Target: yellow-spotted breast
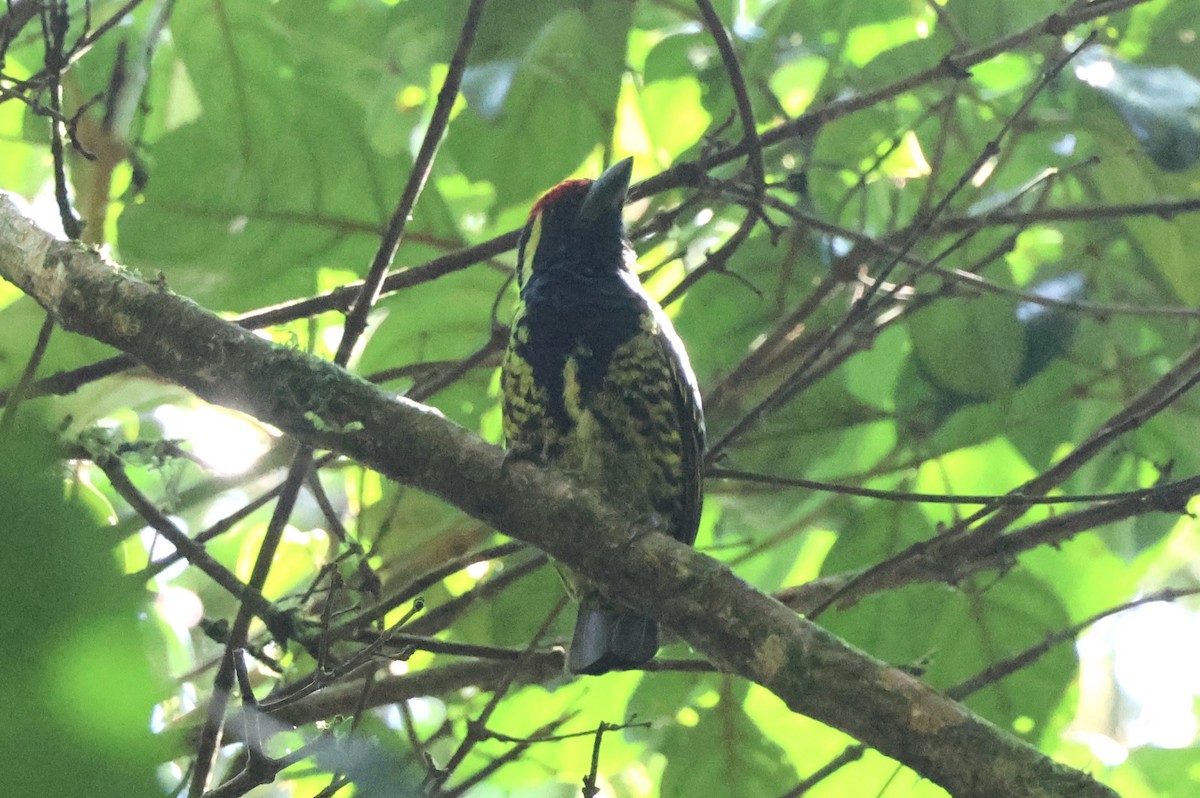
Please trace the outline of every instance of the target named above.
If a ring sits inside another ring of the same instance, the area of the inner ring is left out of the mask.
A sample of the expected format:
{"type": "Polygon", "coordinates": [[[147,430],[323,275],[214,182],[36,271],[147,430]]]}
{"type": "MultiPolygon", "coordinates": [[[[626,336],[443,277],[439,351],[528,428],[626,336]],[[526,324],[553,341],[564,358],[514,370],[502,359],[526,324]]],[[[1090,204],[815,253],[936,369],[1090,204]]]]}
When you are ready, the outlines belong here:
{"type": "MultiPolygon", "coordinates": [[[[525,456],[554,465],[602,493],[639,523],[661,530],[690,545],[695,539],[702,503],[701,471],[705,437],[699,390],[684,347],[665,312],[641,287],[622,215],[633,164],[628,159],[614,165],[595,180],[568,180],[551,189],[534,204],[520,240],[517,278],[520,297],[502,369],[504,432],[511,456],[525,456]]],[[[660,644],[657,622],[580,586],[578,618],[568,656],[568,670],[579,675],[638,667],[653,658],[660,644]]]]}

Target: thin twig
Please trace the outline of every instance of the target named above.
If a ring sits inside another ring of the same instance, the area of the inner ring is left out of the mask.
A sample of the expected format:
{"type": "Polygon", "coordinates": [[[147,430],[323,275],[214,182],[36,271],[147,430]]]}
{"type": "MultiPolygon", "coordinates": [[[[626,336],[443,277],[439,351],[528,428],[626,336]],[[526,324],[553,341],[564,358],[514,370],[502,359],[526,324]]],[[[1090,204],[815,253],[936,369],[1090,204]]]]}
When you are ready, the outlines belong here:
{"type": "Polygon", "coordinates": [[[486,738],[486,724],[512,685],[524,660],[536,650],[542,638],[567,605],[567,599],[564,595],[558,602],[532,637],[521,657],[514,663],[503,681],[497,686],[487,704],[476,719],[469,723],[466,735],[445,766],[439,773],[441,784],[437,785],[437,794],[441,796],[447,795],[442,786],[446,779],[450,778],[477,744],[486,738]]]}
{"type": "Polygon", "coordinates": [[[550,559],[544,554],[538,553],[526,560],[507,567],[498,573],[479,583],[466,592],[447,601],[441,605],[431,609],[411,624],[409,630],[416,634],[432,635],[446,629],[469,608],[487,600],[503,591],[516,582],[544,567],[550,559]]]}
{"type": "MultiPolygon", "coordinates": [[[[1133,216],[1157,216],[1169,221],[1177,215],[1200,212],[1200,199],[1193,198],[1142,203],[1050,208],[1026,212],[1000,211],[977,217],[949,217],[933,224],[928,233],[956,232],[976,227],[1023,226],[1053,222],[1089,222],[1133,216]]],[[[380,293],[389,294],[419,285],[475,265],[514,248],[520,231],[510,231],[487,241],[434,259],[422,265],[389,274],[380,293]]],[[[1027,301],[1067,308],[1102,316],[1113,315],[1156,316],[1192,318],[1200,316],[1200,311],[1192,308],[1126,305],[1052,299],[994,284],[962,270],[937,269],[937,274],[988,292],[1008,294],[1027,301]]],[[[261,329],[349,306],[363,285],[359,282],[323,294],[252,311],[236,319],[246,329],[261,329]]],[[[119,355],[78,368],[59,372],[36,381],[26,398],[69,394],[89,383],[134,368],[138,363],[129,355],[119,355]]],[[[920,267],[922,260],[901,254],[899,248],[885,240],[826,221],[766,195],[763,203],[819,231],[847,239],[882,254],[900,255],[905,263],[920,267]]],[[[11,401],[12,391],[0,391],[0,405],[11,401]]],[[[673,288],[668,297],[682,294],[673,288]]]]}
{"type": "Polygon", "coordinates": [[[805,488],[818,491],[898,502],[945,504],[984,504],[1011,507],[1027,507],[1040,505],[1103,502],[1122,500],[1152,500],[1157,496],[1175,492],[1182,486],[1195,486],[1197,477],[1134,490],[1103,493],[1054,496],[1025,496],[1017,492],[1000,495],[994,494],[933,494],[914,492],[881,490],[800,478],[782,477],[711,466],[706,473],[706,478],[725,479],[774,486],[805,488]]]}
{"type": "MultiPolygon", "coordinates": [[[[797,390],[797,385],[821,359],[827,347],[847,333],[877,305],[872,301],[891,271],[904,260],[915,245],[978,171],[999,149],[1001,142],[1016,123],[1026,115],[1033,102],[1066,64],[1085,45],[1080,45],[1058,61],[1028,93],[1014,114],[1007,119],[999,132],[986,145],[970,166],[964,170],[955,184],[929,213],[908,228],[903,242],[875,277],[875,281],[859,296],[843,319],[820,335],[792,375],[748,412],[707,450],[706,463],[713,463],[729,446],[797,390]]],[[[976,231],[970,231],[938,258],[943,258],[969,238],[976,231]]],[[[903,284],[895,284],[882,301],[897,294],[903,284]]],[[[1084,42],[1089,44],[1094,35],[1084,42]]]]}
{"type": "MultiPolygon", "coordinates": [[[[1145,3],[1150,0],[1112,0],[1108,2],[1077,3],[1065,11],[1053,13],[1021,30],[967,53],[958,53],[944,59],[934,66],[886,85],[874,91],[855,94],[806,111],[803,115],[762,132],[759,136],[762,146],[769,147],[791,139],[809,135],[830,123],[947,78],[957,79],[966,70],[1006,53],[1030,46],[1043,36],[1061,37],[1075,26],[1145,3]]],[[[636,198],[694,184],[694,175],[706,173],[746,155],[746,144],[740,142],[724,149],[705,154],[693,161],[682,161],[635,187],[630,193],[636,198]]]]}
{"type": "Polygon", "coordinates": [[[358,630],[375,621],[380,620],[399,606],[414,599],[449,576],[477,563],[501,558],[526,548],[525,544],[514,540],[481,550],[469,552],[449,560],[437,568],[413,580],[373,605],[331,629],[331,635],[336,637],[358,630]]]}
{"type": "Polygon", "coordinates": [[[431,118],[408,179],[396,208],[390,219],[360,292],[348,316],[334,360],[341,365],[347,364],[358,340],[366,328],[368,315],[377,300],[409,218],[428,178],[436,153],[449,122],[451,111],[458,97],[462,75],[465,70],[469,53],[473,44],[486,0],[472,0],[460,32],[458,43],[452,57],[431,118]]]}
{"type": "Polygon", "coordinates": [[[237,798],[248,793],[256,787],[274,782],[279,772],[312,756],[315,751],[328,742],[328,736],[323,734],[316,739],[277,759],[267,755],[264,748],[259,707],[254,695],[244,660],[244,651],[235,652],[232,661],[243,706],[244,738],[246,745],[245,765],[239,773],[217,788],[204,794],[203,798],[237,798]]]}
{"type": "Polygon", "coordinates": [[[1105,618],[1151,603],[1174,601],[1181,598],[1200,594],[1200,588],[1166,589],[1096,613],[1078,624],[1052,633],[1037,644],[990,666],[978,674],[945,691],[947,696],[957,701],[961,701],[981,689],[1002,679],[1035,662],[1055,646],[1074,640],[1085,630],[1105,618]]]}
{"type": "Polygon", "coordinates": [[[1006,567],[1021,553],[1046,545],[1057,546],[1081,532],[1153,512],[1185,513],[1188,499],[1200,492],[1200,476],[1174,483],[1169,491],[1149,497],[1134,497],[1102,503],[1077,511],[1054,516],[996,537],[975,535],[938,537],[915,544],[887,560],[858,572],[825,577],[776,593],[776,599],[812,618],[835,603],[847,604],[874,593],[921,581],[959,582],[971,574],[991,568],[1006,567]]]}
{"type": "MultiPolygon", "coordinates": [[[[250,601],[243,600],[230,630],[227,645],[215,678],[206,719],[197,748],[196,763],[190,788],[191,794],[200,795],[204,793],[223,731],[225,718],[234,678],[234,652],[245,644],[249,627],[254,615],[250,601]]],[[[297,453],[260,546],[248,584],[251,589],[261,593],[271,569],[277,549],[308,470],[312,464],[312,449],[304,445],[297,453]]]]}
{"type": "Polygon", "coordinates": [[[996,135],[987,143],[971,165],[961,173],[955,184],[929,212],[911,227],[905,241],[900,247],[900,252],[887,263],[875,277],[877,282],[865,292],[849,315],[854,316],[856,311],[865,313],[871,300],[890,274],[901,262],[901,255],[907,255],[938,218],[942,216],[951,203],[985,165],[1001,152],[1001,144],[1028,114],[1034,102],[1070,62],[1084,49],[1090,46],[1098,36],[1098,31],[1092,31],[1086,38],[1061,57],[1045,72],[1028,92],[1014,113],[1007,118],[996,135]]]}
{"type": "Polygon", "coordinates": [[[32,351],[28,359],[16,386],[12,391],[10,400],[5,404],[3,414],[0,418],[0,439],[6,436],[15,422],[18,408],[28,392],[39,366],[45,355],[55,324],[53,313],[47,312],[32,351]]]}
{"type": "Polygon", "coordinates": [[[457,798],[468,794],[472,788],[482,783],[504,766],[520,758],[530,746],[540,741],[536,738],[551,735],[561,726],[573,719],[577,713],[569,712],[536,729],[534,738],[518,742],[511,748],[503,754],[495,758],[485,766],[460,783],[443,791],[444,798],[457,798]]]}
{"type": "Polygon", "coordinates": [[[797,784],[794,788],[783,794],[780,798],[798,798],[805,794],[822,781],[830,777],[845,766],[862,758],[868,749],[864,744],[854,744],[846,747],[842,752],[812,774],[797,784]]]}
{"type": "Polygon", "coordinates": [[[729,260],[747,239],[762,216],[759,202],[765,193],[765,174],[761,145],[752,106],[736,53],[722,22],[709,0],[696,0],[697,7],[722,59],[734,95],[743,132],[742,143],[751,173],[754,202],[739,226],[720,248],[709,254],[705,262],[688,274],[663,298],[663,305],[669,305],[679,298],[701,277],[710,272],[723,272],[729,260]]]}
{"type": "Polygon", "coordinates": [[[604,733],[616,727],[602,721],[594,731],[588,734],[594,734],[594,741],[589,772],[583,779],[583,798],[595,798],[600,789],[598,783],[601,745],[604,733]]]}
{"type": "Polygon", "coordinates": [[[62,109],[61,75],[66,66],[65,41],[70,21],[69,12],[65,0],[49,0],[42,5],[42,21],[45,52],[45,69],[50,79],[48,88],[52,115],[49,119],[56,203],[64,233],[71,239],[78,239],[83,230],[82,224],[72,209],[67,182],[61,123],[62,109]]]}
{"type": "Polygon", "coordinates": [[[285,629],[290,623],[259,590],[241,582],[233,572],[226,568],[204,549],[202,545],[192,540],[138,490],[126,473],[120,461],[114,457],[101,457],[94,462],[103,471],[114,491],[126,501],[146,524],[170,543],[176,550],[177,555],[202,572],[232,596],[241,600],[273,629],[285,629]]]}

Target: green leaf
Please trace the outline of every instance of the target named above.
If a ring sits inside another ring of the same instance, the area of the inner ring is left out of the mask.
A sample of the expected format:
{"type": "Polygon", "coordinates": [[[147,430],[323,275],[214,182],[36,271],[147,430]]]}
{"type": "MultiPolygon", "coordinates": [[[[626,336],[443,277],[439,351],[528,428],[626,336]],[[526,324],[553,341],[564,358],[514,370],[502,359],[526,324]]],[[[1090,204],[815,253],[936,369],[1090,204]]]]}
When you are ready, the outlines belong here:
{"type": "MultiPolygon", "coordinates": [[[[203,114],[193,123],[166,133],[150,147],[150,178],[144,195],[121,215],[119,231],[122,256],[132,265],[163,273],[170,287],[214,308],[242,310],[314,291],[321,267],[366,271],[411,164],[403,152],[378,153],[366,110],[377,101],[353,85],[329,79],[347,62],[356,69],[381,49],[390,18],[382,10],[369,14],[305,13],[293,6],[249,2],[232,5],[222,26],[204,9],[184,7],[171,17],[180,59],[196,91],[203,114]],[[322,47],[333,37],[340,41],[337,50],[322,47]]],[[[397,265],[420,262],[459,240],[435,191],[426,191],[408,227],[397,265]]]]}
{"type": "Polygon", "coordinates": [[[1200,791],[1200,770],[1197,766],[1196,751],[1190,748],[1172,750],[1150,747],[1143,747],[1133,752],[1129,763],[1138,770],[1155,791],[1156,798],[1187,798],[1200,791]]]}
{"type": "MultiPolygon", "coordinates": [[[[1125,134],[1117,128],[1116,120],[1105,122],[1092,113],[1088,121],[1096,141],[1095,148],[1104,166],[1091,172],[1103,202],[1114,204],[1144,202],[1156,197],[1187,196],[1195,191],[1192,179],[1187,175],[1147,168],[1143,158],[1129,152],[1125,134]]],[[[1200,226],[1149,215],[1134,215],[1120,220],[1121,228],[1127,230],[1150,266],[1182,302],[1192,305],[1200,303],[1200,272],[1195,267],[1193,254],[1200,249],[1200,226]]],[[[1124,268],[1134,268],[1134,264],[1127,264],[1124,268]]],[[[1104,116],[1112,116],[1106,110],[1104,116]]]]}
{"type": "Polygon", "coordinates": [[[661,163],[671,163],[674,158],[696,144],[712,119],[701,103],[701,85],[692,75],[672,79],[655,81],[647,84],[638,93],[638,108],[644,121],[652,153],[661,163]]]}
{"type": "MultiPolygon", "coordinates": [[[[1012,572],[1000,578],[988,574],[970,579],[961,590],[937,584],[914,584],[885,594],[869,596],[851,608],[822,616],[822,623],[834,633],[897,666],[921,664],[926,669],[925,680],[940,688],[950,687],[974,676],[998,660],[1021,652],[1071,623],[1062,603],[1048,583],[1026,573],[1012,572]]],[[[1075,657],[1069,644],[1055,647],[1047,655],[975,695],[967,703],[984,716],[1012,732],[1019,721],[1021,734],[1039,735],[1074,675],[1075,657]]],[[[929,535],[931,530],[916,509],[904,506],[867,511],[860,526],[840,537],[824,563],[823,573],[837,573],[877,562],[929,535]]]]}
{"type": "Polygon", "coordinates": [[[1192,167],[1200,158],[1200,80],[1180,67],[1145,67],[1129,63],[1104,48],[1090,47],[1075,58],[1074,73],[1078,79],[1100,92],[1111,102],[1147,155],[1161,168],[1168,171],[1183,171],[1192,167]]]}
{"type": "Polygon", "coordinates": [[[970,0],[949,0],[945,5],[945,13],[972,46],[983,46],[1045,18],[1061,9],[1053,0],[1027,0],[1011,3],[977,3],[970,0]]]}
{"type": "Polygon", "coordinates": [[[999,396],[1013,386],[1023,358],[1024,342],[1019,323],[1008,303],[1000,299],[986,298],[969,302],[938,302],[914,315],[908,324],[914,352],[922,366],[938,385],[967,397],[988,398],[999,396]]]}
{"type": "MultiPolygon", "coordinates": [[[[1063,354],[1068,348],[1077,326],[1078,316],[1061,306],[1040,304],[1030,301],[1019,303],[1016,309],[1016,317],[1024,331],[1025,351],[1016,380],[1017,384],[1023,384],[1041,372],[1056,358],[1063,354]]],[[[1043,298],[1065,301],[1077,301],[1084,297],[1084,276],[1079,272],[1069,272],[1064,274],[1042,280],[1028,287],[1027,292],[1043,298]]]]}
{"type": "Polygon", "coordinates": [[[667,733],[661,749],[668,761],[662,779],[661,798],[679,798],[703,795],[718,798],[752,795],[773,795],[782,792],[798,778],[786,754],[746,713],[743,704],[745,688],[731,689],[727,683],[720,691],[720,699],[716,706],[698,712],[693,726],[678,725],[667,733]]]}
{"type": "MultiPolygon", "coordinates": [[[[0,326],[6,331],[0,338],[0,385],[15,385],[32,354],[46,314],[44,310],[31,299],[24,296],[0,311],[0,326]]],[[[115,354],[112,348],[85,337],[64,331],[59,327],[51,333],[50,343],[39,367],[39,375],[77,366],[115,354]]]]}
{"type": "Polygon", "coordinates": [[[611,141],[632,8],[631,4],[574,2],[555,6],[557,10],[547,18],[544,5],[529,0],[510,0],[493,5],[487,13],[489,37],[479,42],[472,65],[464,79],[468,108],[457,120],[446,145],[468,178],[494,184],[500,209],[530,198],[573,173],[594,149],[611,141]]]}
{"type": "Polygon", "coordinates": [[[904,18],[906,10],[903,4],[888,0],[866,0],[862,2],[846,3],[835,0],[787,0],[768,7],[760,23],[767,36],[786,37],[795,33],[815,42],[819,40],[820,35],[829,31],[843,32],[859,26],[890,21],[904,18]]]}

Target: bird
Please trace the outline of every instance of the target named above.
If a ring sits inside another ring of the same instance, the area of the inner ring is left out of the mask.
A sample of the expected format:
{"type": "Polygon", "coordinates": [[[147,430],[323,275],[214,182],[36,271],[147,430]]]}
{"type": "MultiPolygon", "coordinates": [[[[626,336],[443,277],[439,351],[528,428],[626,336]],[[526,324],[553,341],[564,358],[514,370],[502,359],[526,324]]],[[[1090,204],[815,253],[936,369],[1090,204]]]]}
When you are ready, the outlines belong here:
{"type": "MultiPolygon", "coordinates": [[[[632,158],[611,165],[596,179],[569,179],[551,188],[534,203],[519,239],[516,278],[519,296],[501,369],[501,394],[507,455],[550,465],[599,492],[642,526],[663,531],[689,546],[695,542],[702,506],[702,467],[705,433],[700,391],[684,345],[663,308],[644,290],[637,273],[637,261],[621,216],[632,175],[632,158]]],[[[581,579],[563,576],[578,599],[578,615],[567,657],[567,671],[581,676],[639,667],[652,659],[660,648],[658,622],[609,599],[581,579]]]]}

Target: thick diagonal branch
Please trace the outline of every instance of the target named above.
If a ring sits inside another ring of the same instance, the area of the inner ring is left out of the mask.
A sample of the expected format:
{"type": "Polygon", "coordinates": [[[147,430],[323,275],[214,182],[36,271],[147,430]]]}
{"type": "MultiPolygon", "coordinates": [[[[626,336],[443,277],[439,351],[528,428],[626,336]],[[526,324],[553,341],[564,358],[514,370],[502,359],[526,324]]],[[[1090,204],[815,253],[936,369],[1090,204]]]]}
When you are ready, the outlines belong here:
{"type": "Polygon", "coordinates": [[[312,445],[339,451],[398,481],[439,496],[504,533],[537,546],[635,608],[659,617],[720,668],[765,686],[793,709],[844,731],[919,772],[960,798],[979,796],[1110,798],[1116,794],[1085,775],[1057,764],[907,674],[858,651],[745,583],[723,564],[661,534],[635,535],[624,515],[554,472],[520,462],[503,466],[502,452],[423,405],[391,395],[327,362],[268,342],[160,287],[143,282],[82,245],[53,241],[19,213],[7,196],[0,194],[0,273],[56,315],[64,329],[100,340],[131,354],[154,371],[214,403],[237,408],[296,435],[312,445]]]}

